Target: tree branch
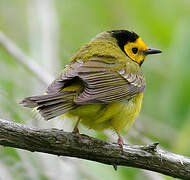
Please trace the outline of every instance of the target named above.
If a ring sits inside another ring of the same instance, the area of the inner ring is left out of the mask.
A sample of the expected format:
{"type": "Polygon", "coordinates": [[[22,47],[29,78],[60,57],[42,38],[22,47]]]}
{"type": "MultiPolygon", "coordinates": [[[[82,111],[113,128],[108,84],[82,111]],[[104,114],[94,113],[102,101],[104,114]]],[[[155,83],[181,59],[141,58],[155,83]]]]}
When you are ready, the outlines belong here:
{"type": "Polygon", "coordinates": [[[186,179],[190,179],[190,158],[168,152],[163,150],[156,147],[159,144],[157,143],[145,146],[133,145],[124,145],[123,152],[117,144],[97,139],[84,135],[82,135],[82,140],[76,135],[72,133],[56,129],[45,129],[29,128],[23,125],[0,119],[0,145],[13,147],[27,150],[33,152],[42,152],[56,155],[61,156],[67,156],[80,158],[94,161],[114,166],[115,168],[120,165],[124,166],[128,166],[140,168],[149,170],[157,172],[174,177],[186,179]]]}
{"type": "MultiPolygon", "coordinates": [[[[135,167],[146,169],[172,176],[186,179],[190,179],[190,159],[182,156],[173,154],[159,149],[155,149],[155,151],[150,151],[151,147],[156,147],[156,144],[148,146],[139,146],[129,145],[125,146],[123,151],[114,144],[89,137],[84,135],[82,140],[78,139],[78,137],[71,133],[67,133],[59,130],[53,129],[47,130],[43,130],[32,128],[26,128],[25,126],[9,122],[9,121],[0,120],[0,145],[9,146],[23,149],[31,151],[35,151],[48,153],[57,155],[70,156],[91,160],[108,164],[115,166],[119,165],[135,167]]],[[[34,74],[35,74],[38,79],[45,84],[49,84],[52,80],[52,76],[37,64],[34,60],[30,58],[7,37],[0,31],[0,44],[21,64],[34,74]]]]}

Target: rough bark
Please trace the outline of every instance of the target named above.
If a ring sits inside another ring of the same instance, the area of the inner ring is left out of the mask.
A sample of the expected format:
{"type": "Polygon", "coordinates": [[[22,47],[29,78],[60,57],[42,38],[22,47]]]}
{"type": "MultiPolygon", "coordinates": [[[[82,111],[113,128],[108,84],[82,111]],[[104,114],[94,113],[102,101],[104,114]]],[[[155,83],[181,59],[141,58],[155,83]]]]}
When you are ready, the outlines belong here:
{"type": "Polygon", "coordinates": [[[81,140],[76,134],[56,129],[44,129],[30,128],[23,125],[4,120],[0,120],[0,145],[13,147],[27,150],[33,152],[42,152],[56,155],[61,156],[67,156],[80,158],[94,161],[110,165],[112,165],[116,168],[120,165],[124,166],[128,166],[145,169],[157,172],[174,177],[185,179],[190,179],[190,158],[168,152],[161,149],[157,147],[158,143],[154,143],[150,145],[145,146],[135,145],[124,145],[123,150],[116,144],[91,137],[83,135],[81,140]]]}

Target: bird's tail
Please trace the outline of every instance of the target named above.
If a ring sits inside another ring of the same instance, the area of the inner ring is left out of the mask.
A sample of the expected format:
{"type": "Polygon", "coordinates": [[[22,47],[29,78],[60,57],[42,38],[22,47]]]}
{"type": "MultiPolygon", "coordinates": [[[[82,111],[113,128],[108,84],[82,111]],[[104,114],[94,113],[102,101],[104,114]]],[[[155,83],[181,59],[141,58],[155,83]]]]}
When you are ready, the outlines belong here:
{"type": "Polygon", "coordinates": [[[49,94],[45,95],[28,97],[26,98],[21,102],[19,103],[21,104],[25,107],[33,108],[37,108],[37,109],[39,112],[44,118],[44,119],[48,120],[61,115],[77,107],[77,106],[73,101],[74,97],[76,96],[76,92],[72,91],[64,91],[66,92],[62,92],[54,94],[49,94]]]}

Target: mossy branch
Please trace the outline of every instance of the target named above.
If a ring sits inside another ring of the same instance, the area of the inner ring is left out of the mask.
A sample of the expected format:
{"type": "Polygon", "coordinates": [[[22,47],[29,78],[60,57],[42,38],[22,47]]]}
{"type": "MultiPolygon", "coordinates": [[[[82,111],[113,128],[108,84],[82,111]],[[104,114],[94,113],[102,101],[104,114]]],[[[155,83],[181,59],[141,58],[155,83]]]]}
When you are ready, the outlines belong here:
{"type": "Polygon", "coordinates": [[[157,172],[174,177],[185,179],[190,179],[190,158],[168,152],[161,149],[157,147],[158,143],[154,143],[150,145],[145,146],[135,145],[124,145],[123,150],[116,144],[87,136],[83,134],[81,140],[76,134],[56,129],[44,129],[30,128],[23,125],[0,119],[0,145],[23,149],[33,152],[40,152],[52,154],[60,156],[64,156],[75,157],[94,161],[110,165],[113,165],[116,170],[118,166],[127,166],[145,169],[157,172]]]}

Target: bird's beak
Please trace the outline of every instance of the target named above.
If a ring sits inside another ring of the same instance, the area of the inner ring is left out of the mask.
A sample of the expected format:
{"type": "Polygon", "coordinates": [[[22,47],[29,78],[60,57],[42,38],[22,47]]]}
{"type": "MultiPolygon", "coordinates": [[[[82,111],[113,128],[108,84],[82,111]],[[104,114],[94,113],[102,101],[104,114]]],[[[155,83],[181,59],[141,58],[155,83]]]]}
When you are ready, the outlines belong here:
{"type": "Polygon", "coordinates": [[[163,52],[161,50],[152,48],[150,48],[147,50],[142,52],[146,55],[153,54],[157,54],[163,52]]]}

